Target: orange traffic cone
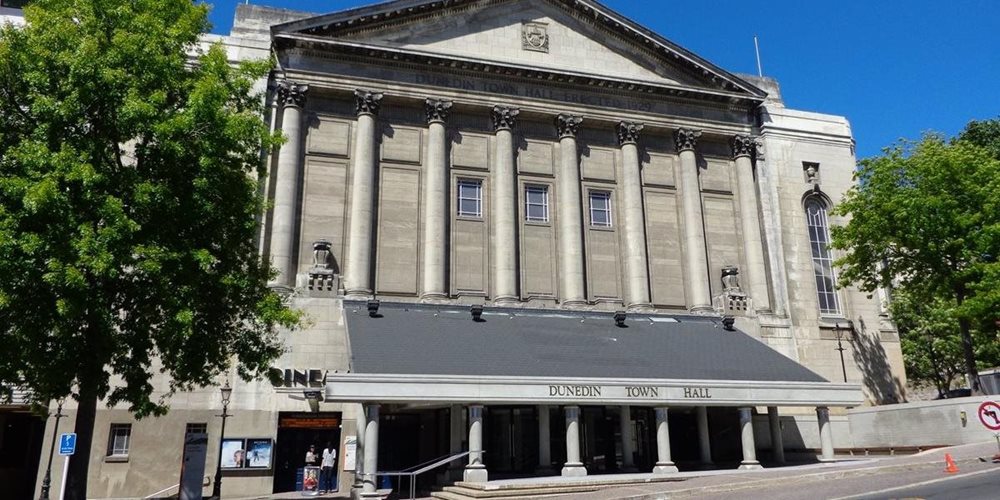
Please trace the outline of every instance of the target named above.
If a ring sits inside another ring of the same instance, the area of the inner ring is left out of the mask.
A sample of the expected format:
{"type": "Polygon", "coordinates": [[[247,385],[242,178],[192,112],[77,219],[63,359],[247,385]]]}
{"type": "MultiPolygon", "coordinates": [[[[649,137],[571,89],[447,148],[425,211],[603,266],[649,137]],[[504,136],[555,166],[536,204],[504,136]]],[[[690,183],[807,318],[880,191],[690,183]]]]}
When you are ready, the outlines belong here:
{"type": "Polygon", "coordinates": [[[959,470],[954,460],[950,454],[946,452],[945,457],[946,465],[945,472],[951,474],[959,472],[959,470]]]}

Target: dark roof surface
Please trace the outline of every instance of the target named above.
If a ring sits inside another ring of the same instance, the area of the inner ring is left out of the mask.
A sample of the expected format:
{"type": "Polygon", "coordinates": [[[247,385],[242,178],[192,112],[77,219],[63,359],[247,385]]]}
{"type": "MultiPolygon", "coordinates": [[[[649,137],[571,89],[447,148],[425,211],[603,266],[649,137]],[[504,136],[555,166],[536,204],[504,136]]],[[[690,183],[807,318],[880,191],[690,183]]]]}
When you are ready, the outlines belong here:
{"type": "Polygon", "coordinates": [[[534,310],[485,308],[482,322],[474,322],[468,308],[382,302],[378,317],[369,317],[365,302],[345,301],[344,306],[354,373],[492,376],[521,376],[578,378],[695,379],[708,380],[822,382],[826,380],[743,332],[726,330],[710,318],[629,313],[625,328],[616,327],[611,314],[534,310]]]}

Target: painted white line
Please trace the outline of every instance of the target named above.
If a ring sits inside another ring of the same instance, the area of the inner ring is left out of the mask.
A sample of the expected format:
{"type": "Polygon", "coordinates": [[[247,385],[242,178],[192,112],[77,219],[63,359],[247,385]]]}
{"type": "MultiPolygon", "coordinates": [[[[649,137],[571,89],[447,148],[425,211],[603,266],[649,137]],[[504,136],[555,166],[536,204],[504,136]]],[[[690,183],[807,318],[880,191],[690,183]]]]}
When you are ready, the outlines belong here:
{"type": "Polygon", "coordinates": [[[919,487],[945,482],[953,480],[971,477],[986,474],[1000,472],[1000,469],[988,469],[969,473],[952,476],[916,483],[909,484],[904,486],[882,489],[854,495],[832,499],[833,500],[850,500],[889,493],[919,487]]]}

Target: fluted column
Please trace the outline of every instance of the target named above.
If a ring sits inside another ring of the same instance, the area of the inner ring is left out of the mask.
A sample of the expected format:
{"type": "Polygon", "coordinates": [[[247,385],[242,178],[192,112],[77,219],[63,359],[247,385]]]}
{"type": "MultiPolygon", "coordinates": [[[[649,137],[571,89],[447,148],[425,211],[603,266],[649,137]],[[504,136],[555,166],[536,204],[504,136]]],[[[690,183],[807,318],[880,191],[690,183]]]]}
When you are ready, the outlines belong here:
{"type": "Polygon", "coordinates": [[[687,274],[685,283],[689,309],[693,311],[711,311],[712,308],[702,202],[698,177],[699,171],[695,150],[702,131],[686,129],[678,129],[675,134],[675,141],[680,159],[680,178],[679,187],[684,228],[684,258],[687,274]]]}
{"type": "Polygon", "coordinates": [[[487,482],[488,478],[488,472],[483,462],[483,439],[482,435],[483,417],[484,405],[469,405],[469,431],[468,444],[470,453],[469,460],[464,472],[464,481],[469,482],[487,482]]]}
{"type": "Polygon", "coordinates": [[[736,170],[745,258],[746,274],[748,278],[750,294],[754,309],[759,311],[770,310],[770,304],[762,240],[758,212],[758,201],[753,169],[752,156],[756,148],[756,142],[752,136],[733,136],[732,147],[736,170]]]}
{"type": "Polygon", "coordinates": [[[655,474],[677,473],[678,469],[672,461],[670,445],[670,441],[668,417],[668,407],[660,407],[655,409],[656,422],[657,452],[658,459],[652,472],[655,474]]]}
{"type": "Polygon", "coordinates": [[[492,202],[492,210],[491,217],[493,225],[492,257],[494,270],[492,287],[494,303],[516,302],[518,298],[517,247],[517,210],[516,167],[515,163],[513,129],[519,109],[511,107],[495,106],[492,111],[492,119],[495,132],[496,162],[492,170],[491,182],[492,188],[490,195],[492,202]]]}
{"type": "Polygon", "coordinates": [[[564,407],[566,430],[565,440],[566,446],[566,462],[561,471],[561,476],[570,476],[575,477],[587,475],[587,471],[582,462],[580,456],[580,445],[579,424],[580,410],[579,406],[572,405],[564,407]]]}
{"type": "Polygon", "coordinates": [[[350,297],[364,297],[372,294],[371,271],[372,247],[372,236],[374,220],[374,202],[377,161],[377,118],[383,94],[360,90],[355,91],[357,119],[355,146],[352,156],[352,172],[349,240],[347,261],[345,267],[345,292],[350,297]]]}
{"type": "Polygon", "coordinates": [[[445,124],[452,105],[451,101],[427,99],[425,103],[426,116],[428,123],[428,140],[427,163],[425,167],[423,225],[423,282],[421,299],[432,301],[446,299],[448,295],[447,281],[448,257],[447,251],[448,241],[447,227],[449,218],[448,206],[449,198],[449,175],[447,159],[447,133],[445,124]]]}
{"type": "Polygon", "coordinates": [[[282,132],[287,141],[279,148],[274,194],[271,228],[270,254],[272,264],[279,273],[269,284],[280,287],[294,287],[297,265],[295,261],[296,251],[296,218],[299,201],[299,184],[303,169],[301,149],[302,139],[301,135],[303,110],[308,86],[285,81],[278,84],[278,100],[283,105],[282,118],[282,132]]]}
{"type": "Polygon", "coordinates": [[[743,459],[738,469],[757,469],[761,468],[756,456],[755,440],[752,419],[752,407],[739,408],[739,415],[741,434],[741,440],[743,455],[743,459]]]}
{"type": "Polygon", "coordinates": [[[821,455],[820,459],[826,461],[832,461],[835,457],[832,430],[830,423],[828,407],[817,407],[816,410],[819,428],[819,432],[821,445],[821,455]]]}
{"type": "Polygon", "coordinates": [[[562,305],[570,307],[587,305],[584,276],[584,257],[582,204],[578,153],[576,136],[582,117],[560,113],[555,121],[560,140],[560,167],[557,174],[557,187],[560,256],[559,254],[561,285],[560,295],[562,305]]]}
{"type": "Polygon", "coordinates": [[[639,157],[637,143],[643,124],[621,121],[618,125],[618,136],[623,159],[623,178],[622,187],[625,251],[627,278],[626,291],[626,305],[631,310],[648,308],[651,306],[650,299],[644,211],[639,157]]]}

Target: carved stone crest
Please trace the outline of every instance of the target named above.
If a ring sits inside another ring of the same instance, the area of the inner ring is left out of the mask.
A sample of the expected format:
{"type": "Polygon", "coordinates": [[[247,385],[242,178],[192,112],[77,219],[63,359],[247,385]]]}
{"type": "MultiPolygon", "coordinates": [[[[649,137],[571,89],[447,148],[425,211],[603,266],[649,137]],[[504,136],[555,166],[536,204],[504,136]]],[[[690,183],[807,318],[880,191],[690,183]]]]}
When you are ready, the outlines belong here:
{"type": "Polygon", "coordinates": [[[555,117],[555,122],[558,134],[560,138],[565,137],[575,137],[578,131],[579,127],[583,120],[582,117],[568,114],[560,114],[555,117]]]}
{"type": "Polygon", "coordinates": [[[356,111],[358,115],[367,114],[374,115],[378,115],[381,103],[384,96],[382,93],[362,90],[358,89],[354,93],[356,100],[356,111]]]}
{"type": "Polygon", "coordinates": [[[522,49],[527,50],[547,53],[549,50],[549,38],[547,30],[547,23],[527,22],[522,24],[522,49]]]}
{"type": "Polygon", "coordinates": [[[302,107],[305,102],[307,92],[309,88],[307,85],[286,81],[282,81],[277,84],[278,101],[287,106],[295,106],[302,107]]]}
{"type": "Polygon", "coordinates": [[[494,106],[491,113],[492,117],[493,125],[495,131],[512,129],[516,123],[516,118],[519,113],[519,109],[515,107],[494,106]]]}
{"type": "Polygon", "coordinates": [[[630,122],[623,121],[618,124],[617,130],[619,145],[634,144],[638,142],[641,130],[645,127],[642,123],[630,122]]]}
{"type": "Polygon", "coordinates": [[[453,105],[452,101],[432,99],[428,98],[425,102],[425,112],[428,123],[439,122],[446,122],[451,109],[453,105]]]}
{"type": "Polygon", "coordinates": [[[682,128],[675,131],[675,143],[678,151],[693,150],[696,148],[698,140],[702,133],[700,130],[686,129],[682,128]]]}

